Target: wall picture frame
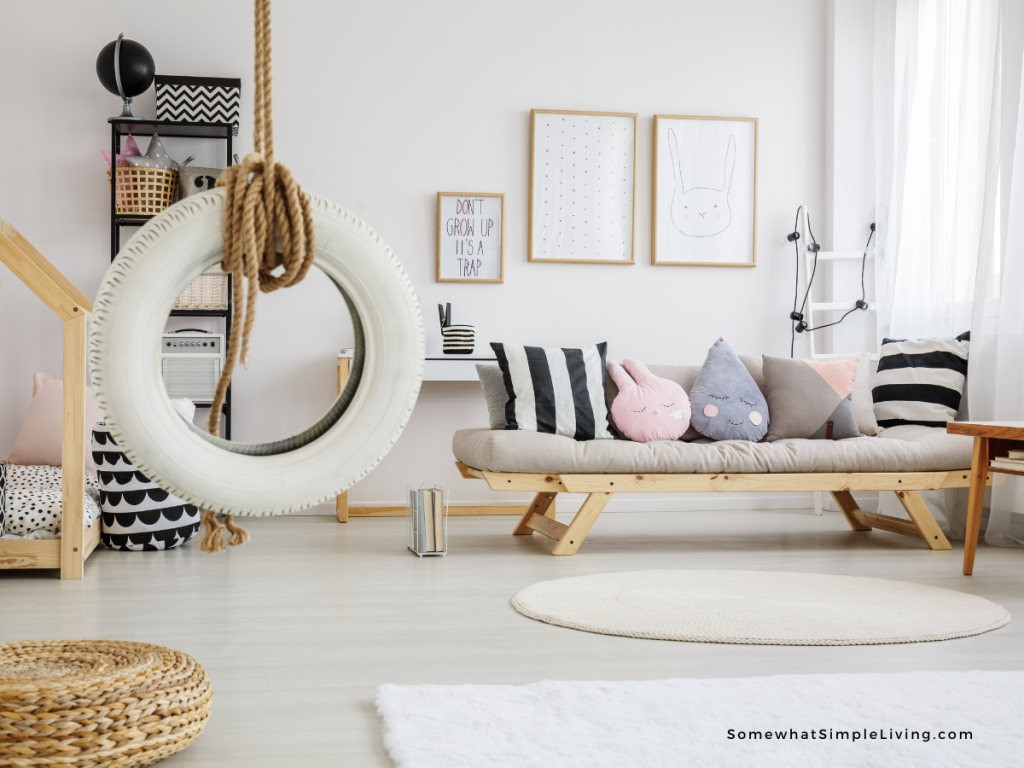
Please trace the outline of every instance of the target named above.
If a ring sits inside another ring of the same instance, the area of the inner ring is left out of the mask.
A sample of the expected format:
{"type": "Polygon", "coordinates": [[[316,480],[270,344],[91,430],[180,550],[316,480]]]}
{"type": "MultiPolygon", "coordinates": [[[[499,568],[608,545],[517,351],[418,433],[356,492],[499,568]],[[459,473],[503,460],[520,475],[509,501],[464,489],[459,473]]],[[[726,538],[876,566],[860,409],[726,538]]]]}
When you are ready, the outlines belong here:
{"type": "Polygon", "coordinates": [[[467,193],[437,192],[436,282],[504,283],[504,193],[467,193]]]}
{"type": "Polygon", "coordinates": [[[652,265],[755,267],[757,238],[757,174],[758,118],[661,115],[655,115],[653,126],[652,221],[652,265]]]}
{"type": "Polygon", "coordinates": [[[635,264],[637,151],[637,113],[533,109],[531,113],[528,262],[600,264],[635,264]]]}

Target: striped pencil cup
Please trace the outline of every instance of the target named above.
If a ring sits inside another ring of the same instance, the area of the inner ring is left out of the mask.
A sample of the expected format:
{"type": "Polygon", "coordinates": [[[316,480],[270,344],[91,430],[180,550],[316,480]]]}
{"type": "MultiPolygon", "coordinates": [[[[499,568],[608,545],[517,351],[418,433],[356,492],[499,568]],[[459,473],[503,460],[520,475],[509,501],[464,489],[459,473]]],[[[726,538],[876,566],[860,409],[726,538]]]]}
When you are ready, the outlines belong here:
{"type": "Polygon", "coordinates": [[[443,338],[443,350],[444,354],[470,354],[474,351],[475,339],[475,330],[473,326],[463,325],[450,325],[441,329],[443,338]]]}

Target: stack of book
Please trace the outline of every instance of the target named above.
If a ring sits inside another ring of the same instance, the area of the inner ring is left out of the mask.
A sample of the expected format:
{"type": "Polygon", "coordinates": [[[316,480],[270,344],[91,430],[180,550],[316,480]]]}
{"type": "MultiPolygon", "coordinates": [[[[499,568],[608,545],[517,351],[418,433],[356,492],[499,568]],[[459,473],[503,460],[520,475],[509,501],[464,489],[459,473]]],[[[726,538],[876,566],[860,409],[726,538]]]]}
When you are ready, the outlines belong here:
{"type": "Polygon", "coordinates": [[[1010,450],[1007,456],[998,457],[991,460],[990,465],[996,468],[1024,472],[1024,450],[1010,450]]]}
{"type": "Polygon", "coordinates": [[[446,552],[444,490],[437,488],[409,490],[409,548],[419,555],[430,554],[442,554],[446,552]]]}

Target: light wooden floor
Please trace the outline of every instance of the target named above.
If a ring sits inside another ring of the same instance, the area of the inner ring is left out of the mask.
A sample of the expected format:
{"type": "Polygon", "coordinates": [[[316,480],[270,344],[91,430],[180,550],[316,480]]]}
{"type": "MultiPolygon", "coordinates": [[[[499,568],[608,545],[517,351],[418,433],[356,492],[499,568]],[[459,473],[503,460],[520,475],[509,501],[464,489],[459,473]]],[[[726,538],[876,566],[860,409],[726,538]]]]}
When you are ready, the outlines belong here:
{"type": "Polygon", "coordinates": [[[60,581],[41,573],[0,571],[0,641],[86,637],[143,641],[177,648],[198,658],[212,677],[217,698],[210,724],[196,743],[161,766],[236,768],[296,765],[389,766],[372,702],[379,683],[523,683],[547,679],[586,680],[914,670],[1024,669],[1024,623],[1018,619],[995,633],[949,642],[865,647],[790,647],[687,644],[600,636],[536,623],[517,614],[508,603],[514,592],[536,581],[599,572],[654,568],[784,570],[871,576],[915,582],[975,593],[1003,604],[1017,616],[1024,616],[1024,551],[981,547],[974,577],[960,575],[962,544],[950,552],[929,552],[920,543],[887,533],[851,533],[840,515],[753,511],[701,513],[623,513],[603,515],[576,557],[550,557],[551,542],[541,537],[511,537],[512,518],[450,518],[450,556],[419,559],[404,549],[404,519],[358,519],[344,526],[325,516],[246,520],[253,541],[222,556],[205,556],[193,548],[162,553],[97,552],[87,561],[85,581],[60,581]]]}

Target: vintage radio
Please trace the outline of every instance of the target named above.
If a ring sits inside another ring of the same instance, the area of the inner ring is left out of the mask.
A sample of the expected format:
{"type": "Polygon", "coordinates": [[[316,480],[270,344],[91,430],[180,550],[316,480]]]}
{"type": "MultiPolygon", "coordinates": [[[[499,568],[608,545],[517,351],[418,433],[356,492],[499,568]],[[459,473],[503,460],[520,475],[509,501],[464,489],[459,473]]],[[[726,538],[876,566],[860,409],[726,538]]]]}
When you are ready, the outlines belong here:
{"type": "Polygon", "coordinates": [[[223,365],[224,335],[189,329],[162,335],[161,347],[161,373],[169,398],[188,398],[198,404],[208,404],[212,402],[223,365]]]}

